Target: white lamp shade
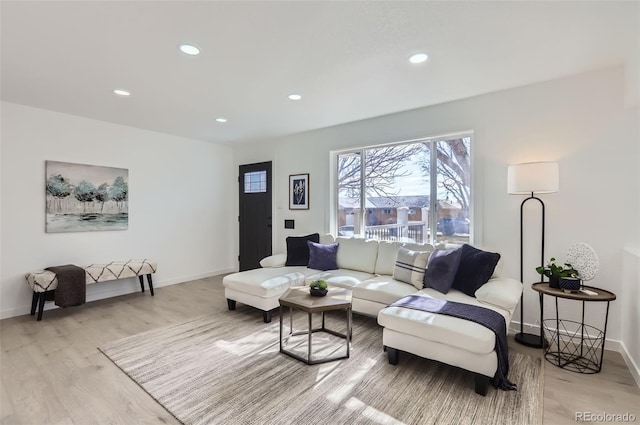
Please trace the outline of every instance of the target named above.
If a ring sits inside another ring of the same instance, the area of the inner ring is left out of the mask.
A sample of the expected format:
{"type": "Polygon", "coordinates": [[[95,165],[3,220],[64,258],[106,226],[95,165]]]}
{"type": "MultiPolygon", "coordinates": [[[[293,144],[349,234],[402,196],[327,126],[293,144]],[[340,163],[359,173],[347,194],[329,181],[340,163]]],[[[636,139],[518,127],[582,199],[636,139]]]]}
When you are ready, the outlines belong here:
{"type": "Polygon", "coordinates": [[[555,162],[532,162],[513,165],[508,166],[508,193],[511,194],[552,193],[559,191],[559,165],[555,162]]]}

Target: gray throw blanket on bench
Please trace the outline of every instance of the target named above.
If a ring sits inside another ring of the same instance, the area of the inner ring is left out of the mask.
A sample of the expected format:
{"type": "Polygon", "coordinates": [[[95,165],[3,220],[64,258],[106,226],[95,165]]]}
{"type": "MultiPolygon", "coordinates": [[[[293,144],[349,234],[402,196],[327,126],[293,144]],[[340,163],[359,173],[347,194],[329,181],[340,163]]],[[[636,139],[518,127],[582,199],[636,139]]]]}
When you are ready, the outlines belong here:
{"type": "Polygon", "coordinates": [[[55,304],[61,307],[68,307],[80,305],[86,302],[86,282],[85,271],[83,268],[73,265],[65,265],[45,268],[55,273],[59,284],[55,290],[55,304]]]}
{"type": "Polygon", "coordinates": [[[450,316],[471,321],[484,326],[495,333],[495,350],[497,354],[498,364],[496,372],[494,376],[491,380],[491,384],[495,387],[504,390],[517,390],[516,385],[510,382],[507,378],[509,368],[507,338],[506,337],[506,322],[503,316],[493,310],[479,306],[443,300],[435,298],[415,295],[411,295],[402,298],[389,306],[394,307],[401,307],[450,316]]]}

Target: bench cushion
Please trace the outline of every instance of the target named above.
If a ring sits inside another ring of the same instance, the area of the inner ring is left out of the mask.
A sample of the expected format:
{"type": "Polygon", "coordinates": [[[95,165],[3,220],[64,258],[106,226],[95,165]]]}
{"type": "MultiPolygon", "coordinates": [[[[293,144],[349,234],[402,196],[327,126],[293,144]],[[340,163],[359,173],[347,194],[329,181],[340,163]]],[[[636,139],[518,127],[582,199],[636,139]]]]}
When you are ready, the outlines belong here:
{"type": "MultiPolygon", "coordinates": [[[[122,261],[114,261],[104,264],[91,264],[84,267],[86,274],[86,285],[95,283],[156,273],[157,265],[155,261],[147,259],[132,259],[122,261]]],[[[57,289],[58,283],[55,273],[45,270],[26,274],[25,277],[30,288],[35,292],[44,292],[57,289]]]]}

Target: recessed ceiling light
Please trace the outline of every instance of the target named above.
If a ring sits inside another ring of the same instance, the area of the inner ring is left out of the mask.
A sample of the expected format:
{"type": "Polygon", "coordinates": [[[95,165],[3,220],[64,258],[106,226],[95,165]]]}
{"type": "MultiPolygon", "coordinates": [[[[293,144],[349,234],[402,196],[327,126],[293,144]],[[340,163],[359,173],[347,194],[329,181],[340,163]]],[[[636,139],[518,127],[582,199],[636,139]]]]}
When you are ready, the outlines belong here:
{"type": "Polygon", "coordinates": [[[130,92],[126,90],[120,89],[115,89],[113,92],[118,95],[121,96],[130,96],[130,92]]]}
{"type": "Polygon", "coordinates": [[[226,123],[227,121],[227,119],[223,117],[220,117],[216,118],[216,121],[220,123],[226,123]]]}
{"type": "Polygon", "coordinates": [[[411,55],[409,58],[409,62],[413,64],[417,64],[425,62],[428,58],[428,55],[425,53],[418,53],[411,55]]]}
{"type": "Polygon", "coordinates": [[[297,101],[302,99],[302,96],[298,94],[291,94],[287,97],[291,100],[297,101]]]}
{"type": "Polygon", "coordinates": [[[182,44],[178,47],[182,52],[188,55],[196,55],[200,54],[200,50],[197,46],[190,44],[182,44]]]}

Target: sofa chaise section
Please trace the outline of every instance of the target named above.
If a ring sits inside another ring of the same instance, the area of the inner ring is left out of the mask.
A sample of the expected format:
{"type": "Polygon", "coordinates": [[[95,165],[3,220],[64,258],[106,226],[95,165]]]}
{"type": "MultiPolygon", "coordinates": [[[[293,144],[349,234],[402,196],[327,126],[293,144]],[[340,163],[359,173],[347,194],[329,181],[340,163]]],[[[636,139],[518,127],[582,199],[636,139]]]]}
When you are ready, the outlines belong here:
{"type": "Polygon", "coordinates": [[[278,308],[279,304],[278,299],[290,286],[305,285],[305,278],[319,271],[302,266],[290,266],[288,267],[269,267],[245,271],[231,274],[224,277],[223,282],[229,310],[234,310],[238,302],[254,307],[263,311],[263,321],[268,324],[271,320],[271,313],[273,309],[278,308]]]}
{"type": "MultiPolygon", "coordinates": [[[[383,328],[383,341],[390,363],[396,365],[399,361],[399,352],[402,351],[474,372],[476,393],[483,395],[487,393],[490,378],[495,375],[498,364],[497,354],[495,350],[496,336],[491,330],[477,323],[448,316],[400,307],[389,306],[382,309],[378,315],[378,322],[383,328]]],[[[474,298],[452,288],[446,295],[430,288],[421,289],[416,294],[488,308],[503,316],[508,327],[519,300],[522,289],[521,283],[514,279],[497,277],[491,279],[476,292],[474,298]]]]}

